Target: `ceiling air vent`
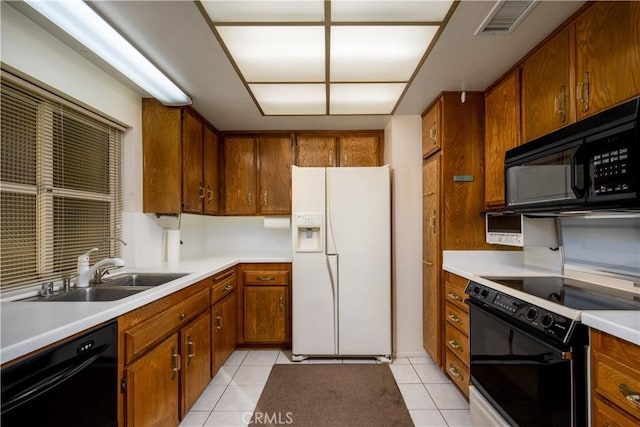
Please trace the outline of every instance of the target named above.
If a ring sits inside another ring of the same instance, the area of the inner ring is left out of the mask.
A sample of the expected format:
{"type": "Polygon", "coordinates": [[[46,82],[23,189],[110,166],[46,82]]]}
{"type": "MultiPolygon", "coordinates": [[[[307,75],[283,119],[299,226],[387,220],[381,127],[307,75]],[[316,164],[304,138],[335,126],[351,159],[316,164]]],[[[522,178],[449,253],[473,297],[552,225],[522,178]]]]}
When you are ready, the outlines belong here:
{"type": "Polygon", "coordinates": [[[535,6],[539,0],[522,1],[508,0],[498,0],[495,5],[474,34],[477,35],[510,34],[518,26],[535,6]]]}

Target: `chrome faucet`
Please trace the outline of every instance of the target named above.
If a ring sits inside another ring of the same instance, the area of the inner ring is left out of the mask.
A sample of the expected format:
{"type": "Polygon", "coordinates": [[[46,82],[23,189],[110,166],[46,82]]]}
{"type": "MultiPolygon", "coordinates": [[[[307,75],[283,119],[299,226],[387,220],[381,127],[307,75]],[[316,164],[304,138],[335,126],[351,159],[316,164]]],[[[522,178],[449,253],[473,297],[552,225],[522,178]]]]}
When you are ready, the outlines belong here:
{"type": "MultiPolygon", "coordinates": [[[[94,247],[87,252],[79,256],[77,262],[77,278],[76,287],[87,287],[90,283],[92,284],[101,283],[103,274],[106,274],[109,268],[120,268],[125,266],[125,261],[120,258],[106,258],[97,262],[92,266],[89,265],[89,257],[91,253],[99,250],[99,247],[94,247]]],[[[120,239],[116,238],[111,238],[104,240],[117,240],[126,245],[126,243],[120,239]]]]}

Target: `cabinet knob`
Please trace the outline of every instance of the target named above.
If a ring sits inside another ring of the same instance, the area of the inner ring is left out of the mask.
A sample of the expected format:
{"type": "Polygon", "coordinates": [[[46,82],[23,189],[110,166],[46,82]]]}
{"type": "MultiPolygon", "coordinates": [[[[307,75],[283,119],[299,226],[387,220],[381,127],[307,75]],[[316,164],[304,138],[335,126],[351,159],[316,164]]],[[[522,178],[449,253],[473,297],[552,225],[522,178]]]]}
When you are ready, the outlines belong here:
{"type": "Polygon", "coordinates": [[[180,319],[183,320],[185,319],[186,315],[185,313],[181,313],[179,316],[180,319]]]}

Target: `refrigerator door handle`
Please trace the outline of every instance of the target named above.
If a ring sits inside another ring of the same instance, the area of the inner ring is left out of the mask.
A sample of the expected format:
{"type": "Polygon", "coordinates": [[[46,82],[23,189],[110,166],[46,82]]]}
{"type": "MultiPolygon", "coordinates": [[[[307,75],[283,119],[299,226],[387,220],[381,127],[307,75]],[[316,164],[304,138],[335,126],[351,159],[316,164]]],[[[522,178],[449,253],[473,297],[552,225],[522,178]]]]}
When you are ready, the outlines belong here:
{"type": "Polygon", "coordinates": [[[339,259],[337,254],[333,255],[327,255],[326,258],[328,272],[331,286],[333,303],[334,335],[334,348],[335,354],[339,354],[338,341],[338,330],[339,332],[338,323],[338,313],[337,309],[338,305],[337,294],[338,277],[339,259]]]}
{"type": "Polygon", "coordinates": [[[326,217],[326,248],[327,246],[326,254],[334,255],[338,253],[334,236],[332,222],[332,211],[331,196],[330,187],[331,189],[330,180],[330,173],[328,169],[325,178],[326,217]]]}

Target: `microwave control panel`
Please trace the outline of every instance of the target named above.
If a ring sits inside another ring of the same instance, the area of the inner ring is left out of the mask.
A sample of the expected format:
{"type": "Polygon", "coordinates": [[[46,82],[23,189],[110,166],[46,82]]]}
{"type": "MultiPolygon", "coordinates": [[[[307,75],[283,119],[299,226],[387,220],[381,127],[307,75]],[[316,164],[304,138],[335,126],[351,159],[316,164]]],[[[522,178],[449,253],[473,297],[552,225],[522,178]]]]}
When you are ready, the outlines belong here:
{"type": "Polygon", "coordinates": [[[635,148],[633,139],[637,129],[633,128],[589,143],[591,155],[589,165],[590,169],[592,193],[597,196],[613,195],[634,192],[636,191],[637,179],[634,175],[634,162],[636,158],[635,148]]]}

